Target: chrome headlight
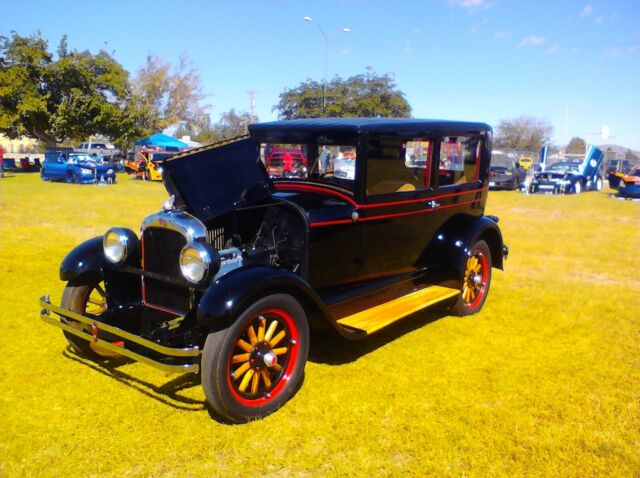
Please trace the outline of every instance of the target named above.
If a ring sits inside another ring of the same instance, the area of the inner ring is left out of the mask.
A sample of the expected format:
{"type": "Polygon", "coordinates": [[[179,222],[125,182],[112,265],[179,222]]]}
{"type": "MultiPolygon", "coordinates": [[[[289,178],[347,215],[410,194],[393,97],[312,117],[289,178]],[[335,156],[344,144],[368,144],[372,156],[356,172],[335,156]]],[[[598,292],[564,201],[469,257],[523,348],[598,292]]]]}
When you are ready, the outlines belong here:
{"type": "Polygon", "coordinates": [[[93,175],[93,169],[87,168],[80,168],[80,171],[81,175],[93,175]]]}
{"type": "Polygon", "coordinates": [[[107,174],[113,174],[114,172],[114,170],[112,169],[108,169],[106,173],[107,174]]]}
{"type": "Polygon", "coordinates": [[[206,244],[200,243],[190,243],[183,247],[180,254],[179,261],[181,272],[184,278],[188,281],[195,284],[202,282],[211,273],[215,274],[219,268],[220,264],[220,256],[214,248],[206,244]]]}
{"type": "Polygon", "coordinates": [[[163,172],[163,167],[161,166],[157,168],[157,172],[162,174],[163,172]]]}
{"type": "Polygon", "coordinates": [[[132,246],[129,231],[121,228],[112,228],[103,236],[103,246],[104,254],[108,261],[114,264],[119,264],[125,261],[132,246]]]}

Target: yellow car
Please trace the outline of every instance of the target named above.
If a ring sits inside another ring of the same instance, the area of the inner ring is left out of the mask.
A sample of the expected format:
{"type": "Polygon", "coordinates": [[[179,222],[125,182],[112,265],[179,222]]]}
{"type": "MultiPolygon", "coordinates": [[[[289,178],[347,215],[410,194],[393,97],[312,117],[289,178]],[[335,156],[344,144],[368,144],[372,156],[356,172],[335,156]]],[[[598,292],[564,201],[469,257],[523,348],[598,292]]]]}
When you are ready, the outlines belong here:
{"type": "Polygon", "coordinates": [[[531,166],[533,162],[532,158],[529,156],[522,156],[519,160],[520,165],[523,169],[528,170],[531,166]]]}
{"type": "Polygon", "coordinates": [[[162,163],[165,159],[175,153],[144,151],[140,151],[135,154],[134,159],[125,162],[125,168],[129,173],[134,174],[136,178],[155,181],[162,181],[163,177],[162,175],[163,171],[162,163]]]}

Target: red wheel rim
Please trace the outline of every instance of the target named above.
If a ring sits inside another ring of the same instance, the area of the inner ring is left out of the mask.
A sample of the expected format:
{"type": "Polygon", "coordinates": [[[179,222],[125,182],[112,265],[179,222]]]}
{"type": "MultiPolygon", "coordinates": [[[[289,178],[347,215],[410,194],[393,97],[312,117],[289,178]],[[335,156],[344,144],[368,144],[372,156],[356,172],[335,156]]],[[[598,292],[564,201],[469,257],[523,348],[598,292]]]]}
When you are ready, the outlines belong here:
{"type": "Polygon", "coordinates": [[[234,399],[243,405],[251,407],[262,406],[276,399],[283,391],[290,379],[297,361],[299,346],[299,335],[295,322],[289,313],[277,308],[261,311],[253,317],[235,340],[235,344],[228,360],[226,373],[228,386],[234,399]]]}
{"type": "Polygon", "coordinates": [[[463,302],[467,308],[472,309],[478,306],[481,302],[486,293],[489,273],[488,261],[486,256],[482,250],[478,249],[474,249],[467,260],[463,280],[462,293],[461,291],[463,302]]]}

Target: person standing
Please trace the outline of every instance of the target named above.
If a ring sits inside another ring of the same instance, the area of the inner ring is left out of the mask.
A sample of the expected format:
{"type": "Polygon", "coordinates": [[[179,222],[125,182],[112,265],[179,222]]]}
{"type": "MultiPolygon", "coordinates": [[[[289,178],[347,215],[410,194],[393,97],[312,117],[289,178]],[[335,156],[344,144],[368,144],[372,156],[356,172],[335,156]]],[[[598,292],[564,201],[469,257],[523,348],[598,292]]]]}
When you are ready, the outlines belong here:
{"type": "Polygon", "coordinates": [[[4,158],[4,150],[1,145],[0,148],[0,178],[4,178],[4,170],[3,166],[4,158]]]}

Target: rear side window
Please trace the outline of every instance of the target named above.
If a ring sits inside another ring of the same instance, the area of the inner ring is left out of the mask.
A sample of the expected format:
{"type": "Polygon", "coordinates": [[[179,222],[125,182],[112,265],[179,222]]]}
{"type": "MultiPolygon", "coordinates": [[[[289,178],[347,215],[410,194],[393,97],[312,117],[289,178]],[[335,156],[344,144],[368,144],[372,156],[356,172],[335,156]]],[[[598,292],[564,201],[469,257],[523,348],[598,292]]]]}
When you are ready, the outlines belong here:
{"type": "Polygon", "coordinates": [[[476,181],[478,177],[480,153],[480,139],[475,137],[459,136],[450,136],[442,139],[440,146],[439,164],[438,173],[438,183],[440,187],[444,187],[476,181]]]}
{"type": "Polygon", "coordinates": [[[367,159],[367,176],[366,185],[367,195],[372,195],[413,191],[425,189],[429,182],[429,173],[431,161],[432,145],[430,141],[422,139],[413,139],[409,141],[405,139],[394,137],[377,137],[369,140],[367,159]]]}

